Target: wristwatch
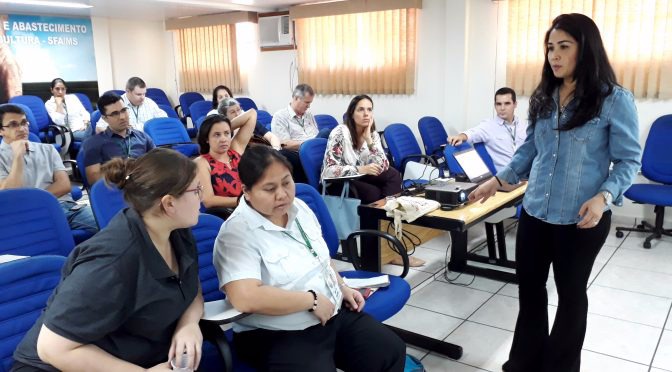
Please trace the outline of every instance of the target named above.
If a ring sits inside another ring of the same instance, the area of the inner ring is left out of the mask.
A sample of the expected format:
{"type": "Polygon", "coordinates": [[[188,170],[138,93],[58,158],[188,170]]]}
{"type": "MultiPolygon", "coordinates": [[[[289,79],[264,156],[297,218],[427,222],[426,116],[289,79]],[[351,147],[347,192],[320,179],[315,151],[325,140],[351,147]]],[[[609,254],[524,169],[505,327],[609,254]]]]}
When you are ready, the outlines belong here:
{"type": "Polygon", "coordinates": [[[612,204],[613,198],[612,194],[608,191],[604,190],[599,193],[603,196],[606,205],[609,206],[612,204]]]}

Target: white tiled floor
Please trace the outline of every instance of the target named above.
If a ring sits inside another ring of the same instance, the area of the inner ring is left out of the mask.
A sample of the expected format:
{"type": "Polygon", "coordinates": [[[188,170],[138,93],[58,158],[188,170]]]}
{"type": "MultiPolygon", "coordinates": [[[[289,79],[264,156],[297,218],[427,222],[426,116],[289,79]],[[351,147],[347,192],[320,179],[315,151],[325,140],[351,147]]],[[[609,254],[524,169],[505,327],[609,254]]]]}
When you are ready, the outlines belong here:
{"type": "MultiPolygon", "coordinates": [[[[588,328],[582,354],[582,372],[672,372],[672,238],[652,242],[652,249],[642,249],[643,234],[631,233],[622,238],[615,238],[615,226],[635,225],[633,220],[616,219],[612,224],[612,231],[596,260],[589,283],[588,293],[589,303],[588,328]]],[[[411,269],[408,280],[415,289],[405,308],[386,323],[460,345],[465,349],[462,358],[457,361],[410,346],[407,352],[421,359],[427,371],[454,371],[458,372],[501,371],[501,365],[507,359],[518,310],[518,285],[452,272],[444,273],[446,251],[450,243],[449,235],[445,234],[424,244],[417,251],[417,256],[427,260],[427,266],[411,269]]],[[[557,308],[557,295],[551,271],[547,287],[549,294],[549,317],[551,324],[557,308]]],[[[469,233],[469,249],[477,248],[484,240],[483,228],[478,226],[469,233]]],[[[507,250],[510,258],[514,259],[515,227],[507,233],[507,250]]],[[[400,269],[386,265],[385,272],[395,273],[400,269]]],[[[481,254],[487,254],[487,250],[480,250],[481,254]]]]}

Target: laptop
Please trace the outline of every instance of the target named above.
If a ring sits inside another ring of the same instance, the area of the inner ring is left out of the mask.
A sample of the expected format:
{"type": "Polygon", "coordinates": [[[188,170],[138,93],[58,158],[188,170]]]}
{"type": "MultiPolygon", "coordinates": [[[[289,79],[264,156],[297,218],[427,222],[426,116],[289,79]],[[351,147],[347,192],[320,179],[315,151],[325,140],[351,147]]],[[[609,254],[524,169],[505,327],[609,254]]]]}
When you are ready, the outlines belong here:
{"type": "MultiPolygon", "coordinates": [[[[478,153],[473,147],[465,150],[457,152],[453,154],[458,163],[462,168],[469,180],[469,182],[475,183],[479,185],[493,177],[493,175],[490,171],[487,166],[478,153]]],[[[516,185],[504,186],[499,188],[498,191],[509,192],[519,187],[523,184],[522,182],[516,185]]]]}

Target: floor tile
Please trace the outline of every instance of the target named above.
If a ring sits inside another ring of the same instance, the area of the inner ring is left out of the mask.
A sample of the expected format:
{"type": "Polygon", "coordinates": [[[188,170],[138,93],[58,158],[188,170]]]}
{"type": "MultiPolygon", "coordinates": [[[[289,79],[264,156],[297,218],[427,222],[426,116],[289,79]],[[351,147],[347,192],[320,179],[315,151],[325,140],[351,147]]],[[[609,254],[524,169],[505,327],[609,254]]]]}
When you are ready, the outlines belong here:
{"type": "Polygon", "coordinates": [[[447,341],[459,345],[463,347],[464,353],[459,362],[490,371],[501,371],[502,364],[508,359],[508,355],[513,337],[513,332],[474,323],[467,321],[455,330],[446,340],[447,341]]]}
{"type": "Polygon", "coordinates": [[[621,249],[617,251],[611,259],[610,263],[615,265],[637,269],[663,273],[672,275],[672,242],[667,247],[658,247],[655,249],[621,249]]]}
{"type": "Polygon", "coordinates": [[[439,251],[445,253],[448,248],[451,242],[450,233],[446,231],[445,233],[426,242],[421,245],[422,247],[431,249],[439,251]]]}
{"type": "Polygon", "coordinates": [[[584,349],[627,360],[648,365],[652,358],[657,344],[661,329],[629,322],[593,314],[588,314],[588,319],[586,336],[583,347],[584,349]]]}
{"type": "Polygon", "coordinates": [[[461,324],[463,320],[452,317],[413,306],[406,305],[400,312],[384,322],[386,324],[423,335],[439,340],[443,339],[447,336],[461,324]]]}
{"type": "Polygon", "coordinates": [[[422,360],[428,353],[428,351],[423,349],[408,345],[406,347],[406,353],[415,357],[420,360],[422,360]]]}
{"type": "Polygon", "coordinates": [[[499,281],[486,278],[465,273],[460,275],[460,272],[447,272],[448,279],[443,274],[436,279],[443,282],[449,282],[456,285],[460,285],[492,293],[497,293],[506,283],[499,281]]]}
{"type": "Polygon", "coordinates": [[[468,320],[478,323],[504,329],[511,331],[515,330],[516,321],[518,314],[518,299],[500,295],[496,295],[491,298],[472,315],[468,320]]]}
{"type": "Polygon", "coordinates": [[[602,262],[596,261],[594,263],[589,276],[588,285],[591,285],[604,267],[605,267],[606,263],[607,262],[602,262]]]}
{"type": "Polygon", "coordinates": [[[666,370],[655,368],[651,368],[649,372],[672,372],[672,371],[666,370]]]}
{"type": "Polygon", "coordinates": [[[599,274],[593,283],[601,286],[620,289],[657,296],[672,298],[672,275],[663,274],[619,266],[608,263],[599,274]]]}
{"type": "Polygon", "coordinates": [[[488,372],[485,370],[466,365],[443,356],[435,354],[428,354],[422,361],[423,366],[427,372],[488,372]]]}
{"type": "MultiPolygon", "coordinates": [[[[432,274],[421,271],[411,268],[409,268],[409,271],[404,279],[408,282],[412,289],[416,287],[425,281],[432,277],[432,274]]],[[[386,274],[393,275],[400,275],[404,269],[402,267],[395,265],[383,265],[381,271],[386,274]]]]}
{"type": "Polygon", "coordinates": [[[420,246],[416,248],[413,257],[419,258],[425,261],[424,265],[418,267],[414,267],[414,269],[426,272],[433,274],[445,268],[446,264],[446,257],[445,252],[446,251],[442,252],[420,246]]]}
{"type": "Polygon", "coordinates": [[[610,246],[605,244],[601,249],[596,258],[595,262],[600,262],[605,263],[609,261],[609,260],[613,255],[617,248],[616,246],[610,246]]]}
{"type": "Polygon", "coordinates": [[[623,290],[593,285],[588,289],[589,307],[589,312],[594,314],[601,315],[660,328],[664,326],[667,315],[672,304],[672,299],[654,296],[623,290]]]}
{"type": "Polygon", "coordinates": [[[486,292],[441,282],[439,281],[434,281],[412,295],[408,302],[411,305],[462,319],[466,319],[492,295],[486,292]]]}
{"type": "Polygon", "coordinates": [[[581,357],[581,372],[605,372],[609,371],[620,372],[648,372],[648,365],[639,364],[610,356],[585,350],[583,350],[581,357]]]}
{"type": "MultiPolygon", "coordinates": [[[[558,306],[558,297],[554,278],[549,276],[546,284],[548,300],[548,305],[558,306]]],[[[507,283],[497,294],[501,295],[518,298],[519,296],[518,285],[513,283],[507,283]]]]}
{"type": "Polygon", "coordinates": [[[664,331],[653,362],[652,365],[654,367],[660,368],[668,370],[672,370],[672,331],[668,331],[664,331]]]}
{"type": "Polygon", "coordinates": [[[519,296],[518,289],[518,285],[514,283],[508,283],[502,287],[497,293],[497,294],[511,297],[518,298],[519,296]]]}
{"type": "MultiPolygon", "coordinates": [[[[625,240],[621,246],[622,248],[631,249],[643,249],[643,243],[650,233],[630,232],[630,233],[625,240]]],[[[651,249],[670,249],[672,246],[672,237],[663,236],[661,239],[655,239],[651,241],[651,249]]]]}
{"type": "Polygon", "coordinates": [[[672,330],[672,313],[670,313],[669,315],[668,313],[668,318],[665,327],[666,330],[672,330]]]}

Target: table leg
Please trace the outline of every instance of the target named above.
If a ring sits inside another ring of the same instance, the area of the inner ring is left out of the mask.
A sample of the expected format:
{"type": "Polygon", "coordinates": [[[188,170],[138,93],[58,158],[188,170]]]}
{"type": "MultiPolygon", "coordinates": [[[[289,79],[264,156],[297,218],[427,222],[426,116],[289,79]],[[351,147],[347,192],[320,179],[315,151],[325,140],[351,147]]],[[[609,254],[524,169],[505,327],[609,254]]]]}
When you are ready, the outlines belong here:
{"type": "Polygon", "coordinates": [[[466,267],[467,261],[467,231],[450,231],[451,239],[451,258],[448,266],[451,271],[462,271],[466,267]]]}

